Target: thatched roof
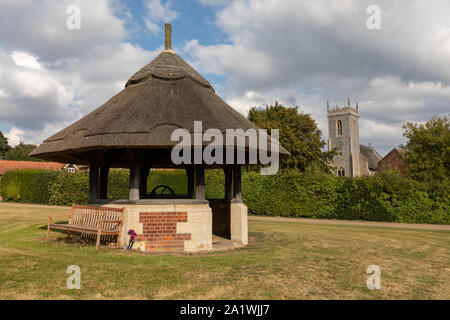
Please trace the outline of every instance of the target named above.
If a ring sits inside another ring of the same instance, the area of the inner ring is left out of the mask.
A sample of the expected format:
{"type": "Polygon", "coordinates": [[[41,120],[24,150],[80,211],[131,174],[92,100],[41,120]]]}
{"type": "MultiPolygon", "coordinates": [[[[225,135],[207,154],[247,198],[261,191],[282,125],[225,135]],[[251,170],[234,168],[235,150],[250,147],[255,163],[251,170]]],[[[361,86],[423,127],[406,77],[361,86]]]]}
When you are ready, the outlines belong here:
{"type": "Polygon", "coordinates": [[[378,164],[382,158],[381,157],[375,149],[374,149],[370,146],[360,145],[360,154],[362,155],[367,159],[368,163],[369,169],[376,171],[378,167],[378,164]]]}
{"type": "MultiPolygon", "coordinates": [[[[156,148],[171,148],[179,142],[171,142],[171,133],[178,128],[185,128],[193,135],[194,121],[202,121],[204,130],[211,128],[218,129],[224,133],[226,129],[257,129],[257,127],[216,95],[210,83],[171,50],[165,50],[154,60],[131,77],[123,90],[100,107],[68,127],[45,140],[31,155],[48,160],[78,162],[76,154],[94,150],[133,148],[151,149],[156,148]]],[[[281,146],[280,151],[281,156],[290,154],[281,146]]]]}

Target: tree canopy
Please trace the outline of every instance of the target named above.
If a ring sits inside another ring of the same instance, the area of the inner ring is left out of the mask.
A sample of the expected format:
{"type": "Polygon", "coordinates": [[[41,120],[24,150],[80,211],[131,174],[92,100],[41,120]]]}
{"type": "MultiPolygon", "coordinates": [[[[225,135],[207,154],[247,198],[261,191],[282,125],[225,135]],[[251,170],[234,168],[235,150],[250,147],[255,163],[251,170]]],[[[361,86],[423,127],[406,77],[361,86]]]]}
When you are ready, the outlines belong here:
{"type": "Polygon", "coordinates": [[[1,131],[0,132],[0,159],[4,159],[5,158],[7,153],[11,148],[8,143],[8,138],[5,137],[1,131]]]}
{"type": "Polygon", "coordinates": [[[408,122],[402,127],[406,130],[403,135],[408,139],[406,145],[401,147],[407,150],[406,155],[407,170],[410,175],[417,180],[427,182],[448,180],[450,177],[450,124],[447,117],[442,118],[436,116],[424,123],[414,123],[408,122]]]}
{"type": "Polygon", "coordinates": [[[42,161],[42,160],[35,158],[29,156],[29,153],[34,150],[37,146],[36,146],[32,144],[26,144],[22,142],[19,143],[19,144],[14,147],[10,147],[9,151],[7,152],[5,156],[5,160],[26,161],[42,161]]]}
{"type": "Polygon", "coordinates": [[[321,139],[322,133],[318,128],[316,123],[309,114],[299,112],[298,107],[285,107],[276,101],[273,105],[262,108],[251,107],[248,114],[248,119],[263,129],[268,129],[270,135],[272,129],[280,129],[280,142],[282,146],[288,150],[292,155],[286,159],[283,159],[280,163],[280,168],[285,169],[297,169],[304,172],[306,168],[315,166],[328,171],[327,162],[332,159],[333,152],[323,152],[322,149],[326,143],[321,139]]]}

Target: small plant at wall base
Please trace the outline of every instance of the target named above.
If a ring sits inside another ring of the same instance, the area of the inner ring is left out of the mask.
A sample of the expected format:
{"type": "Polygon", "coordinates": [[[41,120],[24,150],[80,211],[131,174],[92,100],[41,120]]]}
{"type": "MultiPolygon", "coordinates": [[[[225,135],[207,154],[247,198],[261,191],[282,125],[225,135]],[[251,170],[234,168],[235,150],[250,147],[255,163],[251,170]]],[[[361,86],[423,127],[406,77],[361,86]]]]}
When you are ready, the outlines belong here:
{"type": "Polygon", "coordinates": [[[128,235],[130,236],[129,244],[127,250],[131,251],[136,237],[137,235],[135,231],[136,230],[131,229],[128,231],[128,235]]]}

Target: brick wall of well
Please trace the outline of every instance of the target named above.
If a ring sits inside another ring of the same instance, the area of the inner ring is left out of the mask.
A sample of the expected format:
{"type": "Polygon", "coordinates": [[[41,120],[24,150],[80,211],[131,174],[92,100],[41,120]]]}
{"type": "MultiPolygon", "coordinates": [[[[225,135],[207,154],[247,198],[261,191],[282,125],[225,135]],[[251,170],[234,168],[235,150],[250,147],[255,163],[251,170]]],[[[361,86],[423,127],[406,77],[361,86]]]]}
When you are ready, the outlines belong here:
{"type": "Polygon", "coordinates": [[[143,229],[142,233],[137,235],[136,241],[142,241],[145,245],[145,251],[150,252],[161,252],[184,251],[184,244],[186,240],[191,240],[191,233],[177,233],[177,223],[187,222],[187,212],[140,212],[139,217],[139,222],[143,224],[143,229]]]}

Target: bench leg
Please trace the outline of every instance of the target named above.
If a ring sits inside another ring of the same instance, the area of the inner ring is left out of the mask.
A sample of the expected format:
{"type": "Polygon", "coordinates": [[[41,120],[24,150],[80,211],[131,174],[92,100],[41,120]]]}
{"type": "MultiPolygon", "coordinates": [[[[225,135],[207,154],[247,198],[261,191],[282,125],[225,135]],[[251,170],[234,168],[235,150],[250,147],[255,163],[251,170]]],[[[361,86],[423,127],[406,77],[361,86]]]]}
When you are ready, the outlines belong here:
{"type": "Polygon", "coordinates": [[[96,245],[96,249],[97,251],[100,246],[101,237],[102,225],[103,225],[102,220],[99,224],[98,228],[97,237],[96,245]]]}
{"type": "Polygon", "coordinates": [[[52,216],[49,216],[48,226],[47,233],[47,239],[46,239],[48,242],[50,235],[50,225],[52,222],[52,216]]]}
{"type": "Polygon", "coordinates": [[[117,235],[117,249],[118,249],[122,248],[120,247],[121,243],[120,239],[120,235],[121,234],[117,235]]]}

